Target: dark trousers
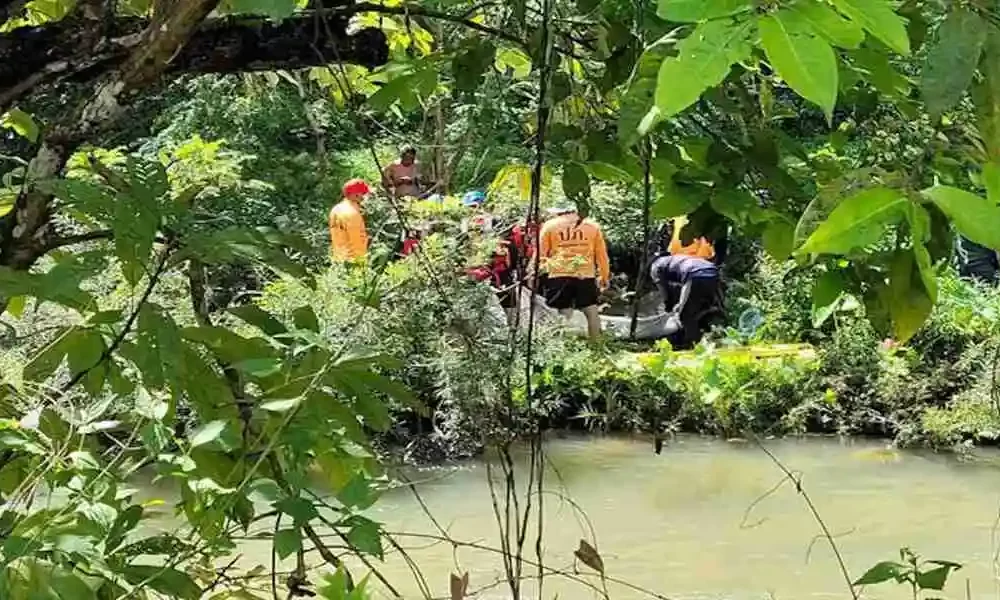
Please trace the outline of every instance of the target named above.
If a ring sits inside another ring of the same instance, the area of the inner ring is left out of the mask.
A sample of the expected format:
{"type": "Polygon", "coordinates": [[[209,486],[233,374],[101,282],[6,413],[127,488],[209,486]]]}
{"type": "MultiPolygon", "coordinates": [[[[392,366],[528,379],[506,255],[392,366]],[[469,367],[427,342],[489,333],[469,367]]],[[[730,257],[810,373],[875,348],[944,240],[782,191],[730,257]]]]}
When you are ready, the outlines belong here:
{"type": "MultiPolygon", "coordinates": [[[[722,303],[720,281],[716,278],[709,279],[693,279],[688,299],[679,316],[683,328],[671,337],[670,342],[677,349],[686,349],[694,346],[711,326],[714,319],[722,315],[722,303]]],[[[680,298],[682,285],[678,283],[660,281],[658,285],[667,310],[673,310],[680,298]]]]}

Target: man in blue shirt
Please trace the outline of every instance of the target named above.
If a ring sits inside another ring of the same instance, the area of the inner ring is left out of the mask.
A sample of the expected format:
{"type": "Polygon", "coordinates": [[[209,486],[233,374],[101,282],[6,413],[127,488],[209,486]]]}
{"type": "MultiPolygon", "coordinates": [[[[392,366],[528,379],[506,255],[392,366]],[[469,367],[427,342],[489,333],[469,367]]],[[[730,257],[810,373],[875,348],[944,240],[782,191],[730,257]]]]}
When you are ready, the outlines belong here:
{"type": "Polygon", "coordinates": [[[659,257],[652,262],[650,269],[651,279],[658,287],[665,304],[666,310],[676,314],[682,325],[682,330],[671,340],[678,349],[689,348],[699,341],[704,331],[708,329],[711,319],[721,314],[722,308],[719,267],[709,260],[685,255],[667,255],[659,257]]]}

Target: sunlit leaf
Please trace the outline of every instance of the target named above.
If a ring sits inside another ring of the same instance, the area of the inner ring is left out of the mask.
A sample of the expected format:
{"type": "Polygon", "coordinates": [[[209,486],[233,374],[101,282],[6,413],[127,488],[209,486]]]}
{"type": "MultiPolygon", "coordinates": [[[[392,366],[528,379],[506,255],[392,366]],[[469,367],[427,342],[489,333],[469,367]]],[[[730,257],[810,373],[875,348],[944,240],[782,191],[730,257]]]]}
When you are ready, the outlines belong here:
{"type": "Polygon", "coordinates": [[[886,0],[833,0],[833,4],[844,14],[863,26],[870,33],[895,51],[903,55],[909,55],[910,51],[909,37],[905,25],[904,19],[895,13],[891,4],[886,0]]]}
{"type": "Polygon", "coordinates": [[[695,22],[733,15],[742,12],[748,11],[753,8],[753,0],[658,0],[657,15],[664,20],[678,22],[695,22]]]}
{"type": "Polygon", "coordinates": [[[293,409],[300,405],[302,401],[302,397],[297,397],[295,398],[269,401],[261,405],[262,410],[273,412],[283,413],[293,409]]]}
{"type": "Polygon", "coordinates": [[[502,73],[510,72],[515,79],[522,79],[526,77],[530,74],[532,67],[532,60],[525,52],[513,47],[504,47],[497,50],[495,54],[494,64],[496,69],[502,73]]]}
{"type": "Polygon", "coordinates": [[[976,243],[995,250],[1000,249],[1000,230],[994,225],[1000,221],[1000,206],[983,197],[954,187],[938,185],[923,191],[949,218],[962,235],[976,243]]]}
{"type": "Polygon", "coordinates": [[[815,33],[807,20],[796,12],[783,10],[765,16],[758,20],[762,44],[769,61],[781,78],[801,96],[821,107],[829,122],[836,103],[838,87],[838,68],[835,54],[830,44],[815,33]]]}
{"type": "Polygon", "coordinates": [[[226,421],[216,420],[205,424],[197,428],[192,434],[190,438],[190,444],[192,448],[212,443],[220,438],[227,425],[226,421]]]}
{"type": "Polygon", "coordinates": [[[903,218],[903,207],[909,201],[898,190],[882,187],[876,187],[859,192],[845,199],[832,210],[829,215],[813,232],[796,252],[800,254],[846,254],[855,249],[863,248],[879,240],[889,224],[899,221],[903,218]]]}
{"type": "Polygon", "coordinates": [[[815,32],[827,39],[831,44],[848,49],[857,49],[865,39],[864,29],[856,22],[845,18],[839,14],[827,3],[819,0],[803,0],[790,6],[787,10],[796,13],[810,24],[815,32]]]}
{"type": "Polygon", "coordinates": [[[696,102],[704,91],[721,83],[729,72],[731,65],[749,57],[751,50],[749,38],[753,29],[751,22],[734,22],[728,19],[719,19],[699,24],[692,33],[678,44],[678,56],[664,59],[658,74],[655,102],[661,113],[661,118],[668,118],[679,113],[696,102]]]}
{"type": "Polygon", "coordinates": [[[0,127],[10,129],[32,142],[37,142],[39,134],[39,128],[32,117],[27,113],[17,108],[14,108],[0,116],[0,127]]]}

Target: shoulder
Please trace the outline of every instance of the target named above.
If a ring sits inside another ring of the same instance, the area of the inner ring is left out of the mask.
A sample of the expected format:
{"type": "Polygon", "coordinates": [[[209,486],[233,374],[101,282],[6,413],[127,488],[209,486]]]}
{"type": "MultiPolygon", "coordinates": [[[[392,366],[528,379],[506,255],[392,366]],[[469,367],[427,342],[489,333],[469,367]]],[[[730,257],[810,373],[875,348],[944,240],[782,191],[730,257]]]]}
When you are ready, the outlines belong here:
{"type": "Polygon", "coordinates": [[[583,221],[583,226],[587,227],[597,232],[601,232],[601,227],[599,223],[592,219],[588,218],[583,221]]]}

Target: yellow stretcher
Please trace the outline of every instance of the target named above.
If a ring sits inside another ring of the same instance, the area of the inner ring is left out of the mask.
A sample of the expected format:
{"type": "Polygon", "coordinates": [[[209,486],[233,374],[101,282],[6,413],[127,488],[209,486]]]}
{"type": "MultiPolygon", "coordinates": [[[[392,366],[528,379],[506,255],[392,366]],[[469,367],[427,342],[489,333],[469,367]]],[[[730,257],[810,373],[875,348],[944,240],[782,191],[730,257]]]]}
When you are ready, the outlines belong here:
{"type": "MultiPolygon", "coordinates": [[[[805,362],[814,360],[818,357],[815,348],[809,344],[776,344],[762,345],[713,348],[706,350],[693,350],[673,352],[670,356],[670,363],[676,366],[689,367],[700,366],[707,358],[716,358],[729,363],[739,362],[766,361],[790,359],[805,362]]],[[[662,358],[662,354],[651,352],[633,354],[635,360],[640,364],[647,364],[662,358]]]]}

